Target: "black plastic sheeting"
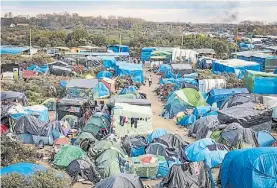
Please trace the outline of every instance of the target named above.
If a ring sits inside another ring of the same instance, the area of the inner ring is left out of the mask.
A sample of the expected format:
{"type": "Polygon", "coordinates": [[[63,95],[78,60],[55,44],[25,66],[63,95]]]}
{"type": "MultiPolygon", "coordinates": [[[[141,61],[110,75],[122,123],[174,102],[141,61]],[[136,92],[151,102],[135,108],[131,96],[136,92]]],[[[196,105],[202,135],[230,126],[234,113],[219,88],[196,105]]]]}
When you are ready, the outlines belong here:
{"type": "Polygon", "coordinates": [[[119,174],[119,175],[106,178],[95,185],[95,188],[144,188],[143,184],[139,177],[135,175],[131,174],[119,174]]]}
{"type": "Polygon", "coordinates": [[[174,134],[169,134],[171,133],[167,134],[158,138],[156,138],[152,141],[156,143],[161,143],[169,147],[178,148],[178,149],[184,146],[188,145],[188,143],[184,141],[182,137],[180,135],[174,134]]]}
{"type": "Polygon", "coordinates": [[[129,136],[131,137],[126,137],[123,143],[123,147],[126,151],[129,156],[130,156],[131,152],[132,147],[133,148],[137,148],[146,147],[147,143],[146,139],[142,136],[129,136]]]}
{"type": "Polygon", "coordinates": [[[220,110],[226,109],[231,107],[240,105],[246,103],[250,102],[257,103],[262,103],[262,97],[258,95],[250,94],[237,94],[232,96],[231,96],[223,102],[220,108],[220,110]]]}
{"type": "Polygon", "coordinates": [[[81,179],[88,180],[94,183],[94,184],[98,183],[101,179],[101,175],[98,172],[93,164],[93,163],[83,159],[78,159],[73,161],[72,161],[67,168],[67,172],[72,179],[73,182],[76,182],[80,180],[81,179]]]}
{"type": "Polygon", "coordinates": [[[47,123],[42,122],[34,116],[30,115],[26,115],[24,116],[23,116],[16,121],[14,127],[14,132],[17,134],[22,134],[27,133],[27,134],[43,136],[48,136],[49,134],[50,129],[53,129],[53,127],[57,127],[57,129],[61,130],[61,126],[60,122],[56,121],[47,123]]]}
{"type": "Polygon", "coordinates": [[[213,181],[211,175],[208,170],[208,169],[203,162],[193,162],[195,163],[176,164],[171,167],[166,177],[162,180],[160,184],[155,187],[162,188],[209,188],[213,187],[213,181]]]}
{"type": "Polygon", "coordinates": [[[254,126],[254,130],[268,130],[268,125],[271,124],[272,120],[272,109],[270,109],[258,110],[254,109],[257,104],[252,102],[248,102],[240,105],[221,110],[218,111],[218,118],[221,124],[227,124],[236,122],[243,126],[245,128],[253,128],[254,126]]]}

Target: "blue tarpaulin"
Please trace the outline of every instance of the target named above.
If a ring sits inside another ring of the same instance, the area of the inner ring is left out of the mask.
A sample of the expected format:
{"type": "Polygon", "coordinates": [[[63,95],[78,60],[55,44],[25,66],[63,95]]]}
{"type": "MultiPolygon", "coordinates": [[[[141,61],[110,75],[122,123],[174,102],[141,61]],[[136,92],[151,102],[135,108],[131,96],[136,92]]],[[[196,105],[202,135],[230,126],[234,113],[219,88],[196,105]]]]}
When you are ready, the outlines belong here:
{"type": "Polygon", "coordinates": [[[156,138],[159,138],[167,134],[168,134],[167,130],[160,128],[156,129],[147,137],[147,142],[150,143],[156,138]]]}
{"type": "Polygon", "coordinates": [[[101,58],[103,62],[103,66],[106,68],[114,68],[114,67],[116,64],[116,59],[114,57],[110,56],[100,56],[100,58],[101,58]]]}
{"type": "Polygon", "coordinates": [[[274,72],[274,74],[277,74],[277,67],[274,72]]]}
{"type": "Polygon", "coordinates": [[[38,73],[45,73],[43,74],[48,73],[46,72],[50,69],[49,68],[47,64],[46,65],[40,66],[34,65],[30,65],[32,66],[27,67],[27,70],[31,70],[38,73]]]}
{"type": "Polygon", "coordinates": [[[29,176],[34,174],[35,172],[40,171],[46,171],[47,169],[43,166],[35,164],[29,163],[18,163],[5,167],[1,168],[1,176],[8,175],[6,174],[16,173],[25,176],[29,176]]]}
{"type": "Polygon", "coordinates": [[[221,164],[225,156],[228,152],[228,149],[222,145],[224,147],[220,148],[214,147],[214,149],[209,149],[213,147],[210,146],[217,144],[215,141],[209,138],[205,138],[194,142],[186,147],[184,150],[184,151],[185,156],[183,157],[189,161],[194,162],[204,161],[207,165],[207,166],[211,168],[215,167],[220,164],[221,164]]]}
{"type": "Polygon", "coordinates": [[[110,45],[109,47],[108,45],[108,50],[112,50],[114,53],[121,52],[129,52],[129,46],[123,45],[110,45]]]}
{"type": "Polygon", "coordinates": [[[257,138],[258,143],[260,147],[271,147],[274,142],[276,142],[276,140],[269,132],[262,130],[264,131],[259,131],[255,133],[257,138]]]}
{"type": "Polygon", "coordinates": [[[19,54],[27,50],[29,50],[29,47],[21,47],[5,46],[1,46],[0,50],[0,54],[9,54],[14,55],[19,54]]]}
{"type": "Polygon", "coordinates": [[[261,68],[260,64],[243,60],[237,59],[229,59],[231,60],[215,61],[213,62],[212,67],[212,72],[215,74],[227,73],[231,73],[235,74],[238,79],[239,79],[243,78],[246,70],[260,71],[261,69],[261,68]]]}
{"type": "Polygon", "coordinates": [[[60,87],[62,88],[66,88],[67,83],[68,82],[64,80],[60,80],[60,87]]]}
{"type": "Polygon", "coordinates": [[[110,92],[108,88],[101,82],[99,82],[94,86],[93,91],[93,98],[96,99],[101,98],[105,98],[109,96],[110,96],[110,92]]]}
{"type": "Polygon", "coordinates": [[[101,79],[105,77],[106,78],[112,78],[112,76],[113,76],[111,72],[107,71],[102,71],[98,73],[97,74],[96,78],[99,79],[101,79]]]}
{"type": "Polygon", "coordinates": [[[130,94],[130,93],[135,94],[137,94],[137,91],[135,87],[133,86],[128,86],[130,87],[126,87],[122,89],[119,93],[119,95],[130,94]]]}
{"type": "Polygon", "coordinates": [[[132,80],[137,83],[144,83],[144,78],[143,73],[142,64],[133,64],[125,62],[116,62],[116,65],[115,72],[117,76],[131,76],[132,80]]]}
{"type": "Polygon", "coordinates": [[[175,78],[177,79],[171,78],[162,78],[161,80],[160,78],[159,84],[174,83],[178,84],[187,83],[192,84],[196,86],[198,86],[198,85],[197,81],[193,78],[175,78]]]}
{"type": "Polygon", "coordinates": [[[149,61],[151,56],[152,51],[153,51],[157,48],[153,47],[144,47],[146,48],[142,48],[141,51],[141,59],[144,63],[144,61],[149,61]]]}
{"type": "Polygon", "coordinates": [[[207,103],[211,105],[214,103],[218,104],[217,105],[217,107],[220,107],[223,102],[229,97],[236,94],[249,93],[248,89],[246,88],[232,88],[230,89],[213,89],[209,92],[208,96],[207,103]]]}
{"type": "Polygon", "coordinates": [[[236,150],[229,152],[225,157],[220,169],[221,187],[224,188],[236,187],[237,188],[262,188],[260,187],[267,188],[272,187],[272,188],[277,186],[277,149],[273,147],[261,147],[257,148],[245,149],[236,150]]]}

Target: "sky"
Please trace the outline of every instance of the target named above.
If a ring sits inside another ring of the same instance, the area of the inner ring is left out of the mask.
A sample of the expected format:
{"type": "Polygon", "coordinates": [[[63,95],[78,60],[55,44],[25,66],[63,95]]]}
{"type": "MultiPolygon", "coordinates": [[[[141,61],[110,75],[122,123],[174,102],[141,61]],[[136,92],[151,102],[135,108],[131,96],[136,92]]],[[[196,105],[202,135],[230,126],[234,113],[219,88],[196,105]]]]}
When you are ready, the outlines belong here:
{"type": "Polygon", "coordinates": [[[82,16],[99,16],[106,17],[110,16],[133,17],[141,18],[150,21],[165,22],[169,21],[174,22],[210,23],[236,23],[244,20],[273,22],[277,22],[277,0],[273,1],[259,1],[255,0],[249,1],[229,1],[225,0],[217,1],[175,1],[171,0],[165,1],[135,1],[131,0],[127,1],[120,1],[108,0],[96,1],[92,0],[88,1],[68,1],[64,0],[56,1],[52,0],[46,1],[20,1],[2,0],[1,3],[1,17],[7,12],[12,12],[14,16],[17,15],[27,15],[34,16],[38,14],[51,13],[61,13],[65,11],[72,13],[77,13],[82,16]]]}

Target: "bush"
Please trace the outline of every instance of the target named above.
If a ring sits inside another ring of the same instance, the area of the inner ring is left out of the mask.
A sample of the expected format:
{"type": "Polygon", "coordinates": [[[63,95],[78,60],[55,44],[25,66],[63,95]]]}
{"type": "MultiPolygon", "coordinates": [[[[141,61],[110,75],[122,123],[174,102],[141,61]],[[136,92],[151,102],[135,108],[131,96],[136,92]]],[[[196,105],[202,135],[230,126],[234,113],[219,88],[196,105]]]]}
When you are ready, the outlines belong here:
{"type": "Polygon", "coordinates": [[[8,136],[4,135],[1,135],[1,166],[8,166],[8,165],[20,162],[30,162],[32,163],[36,161],[38,155],[35,149],[27,147],[24,146],[24,145],[17,141],[12,139],[8,136]]]}
{"type": "Polygon", "coordinates": [[[66,188],[71,187],[71,183],[69,179],[65,177],[65,175],[58,176],[53,170],[49,170],[45,172],[40,172],[40,171],[33,174],[32,176],[28,177],[23,176],[16,173],[9,174],[1,177],[2,185],[3,188],[18,188],[22,187],[27,188],[66,188]]]}

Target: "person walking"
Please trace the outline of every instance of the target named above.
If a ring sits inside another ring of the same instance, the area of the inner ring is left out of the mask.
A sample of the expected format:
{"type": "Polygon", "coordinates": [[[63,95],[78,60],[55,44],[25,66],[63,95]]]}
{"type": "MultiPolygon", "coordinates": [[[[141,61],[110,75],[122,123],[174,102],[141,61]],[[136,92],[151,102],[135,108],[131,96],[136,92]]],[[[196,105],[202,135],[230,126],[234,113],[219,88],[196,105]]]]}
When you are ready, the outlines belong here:
{"type": "Polygon", "coordinates": [[[152,78],[151,74],[148,78],[149,86],[149,88],[152,84],[152,78]]]}

